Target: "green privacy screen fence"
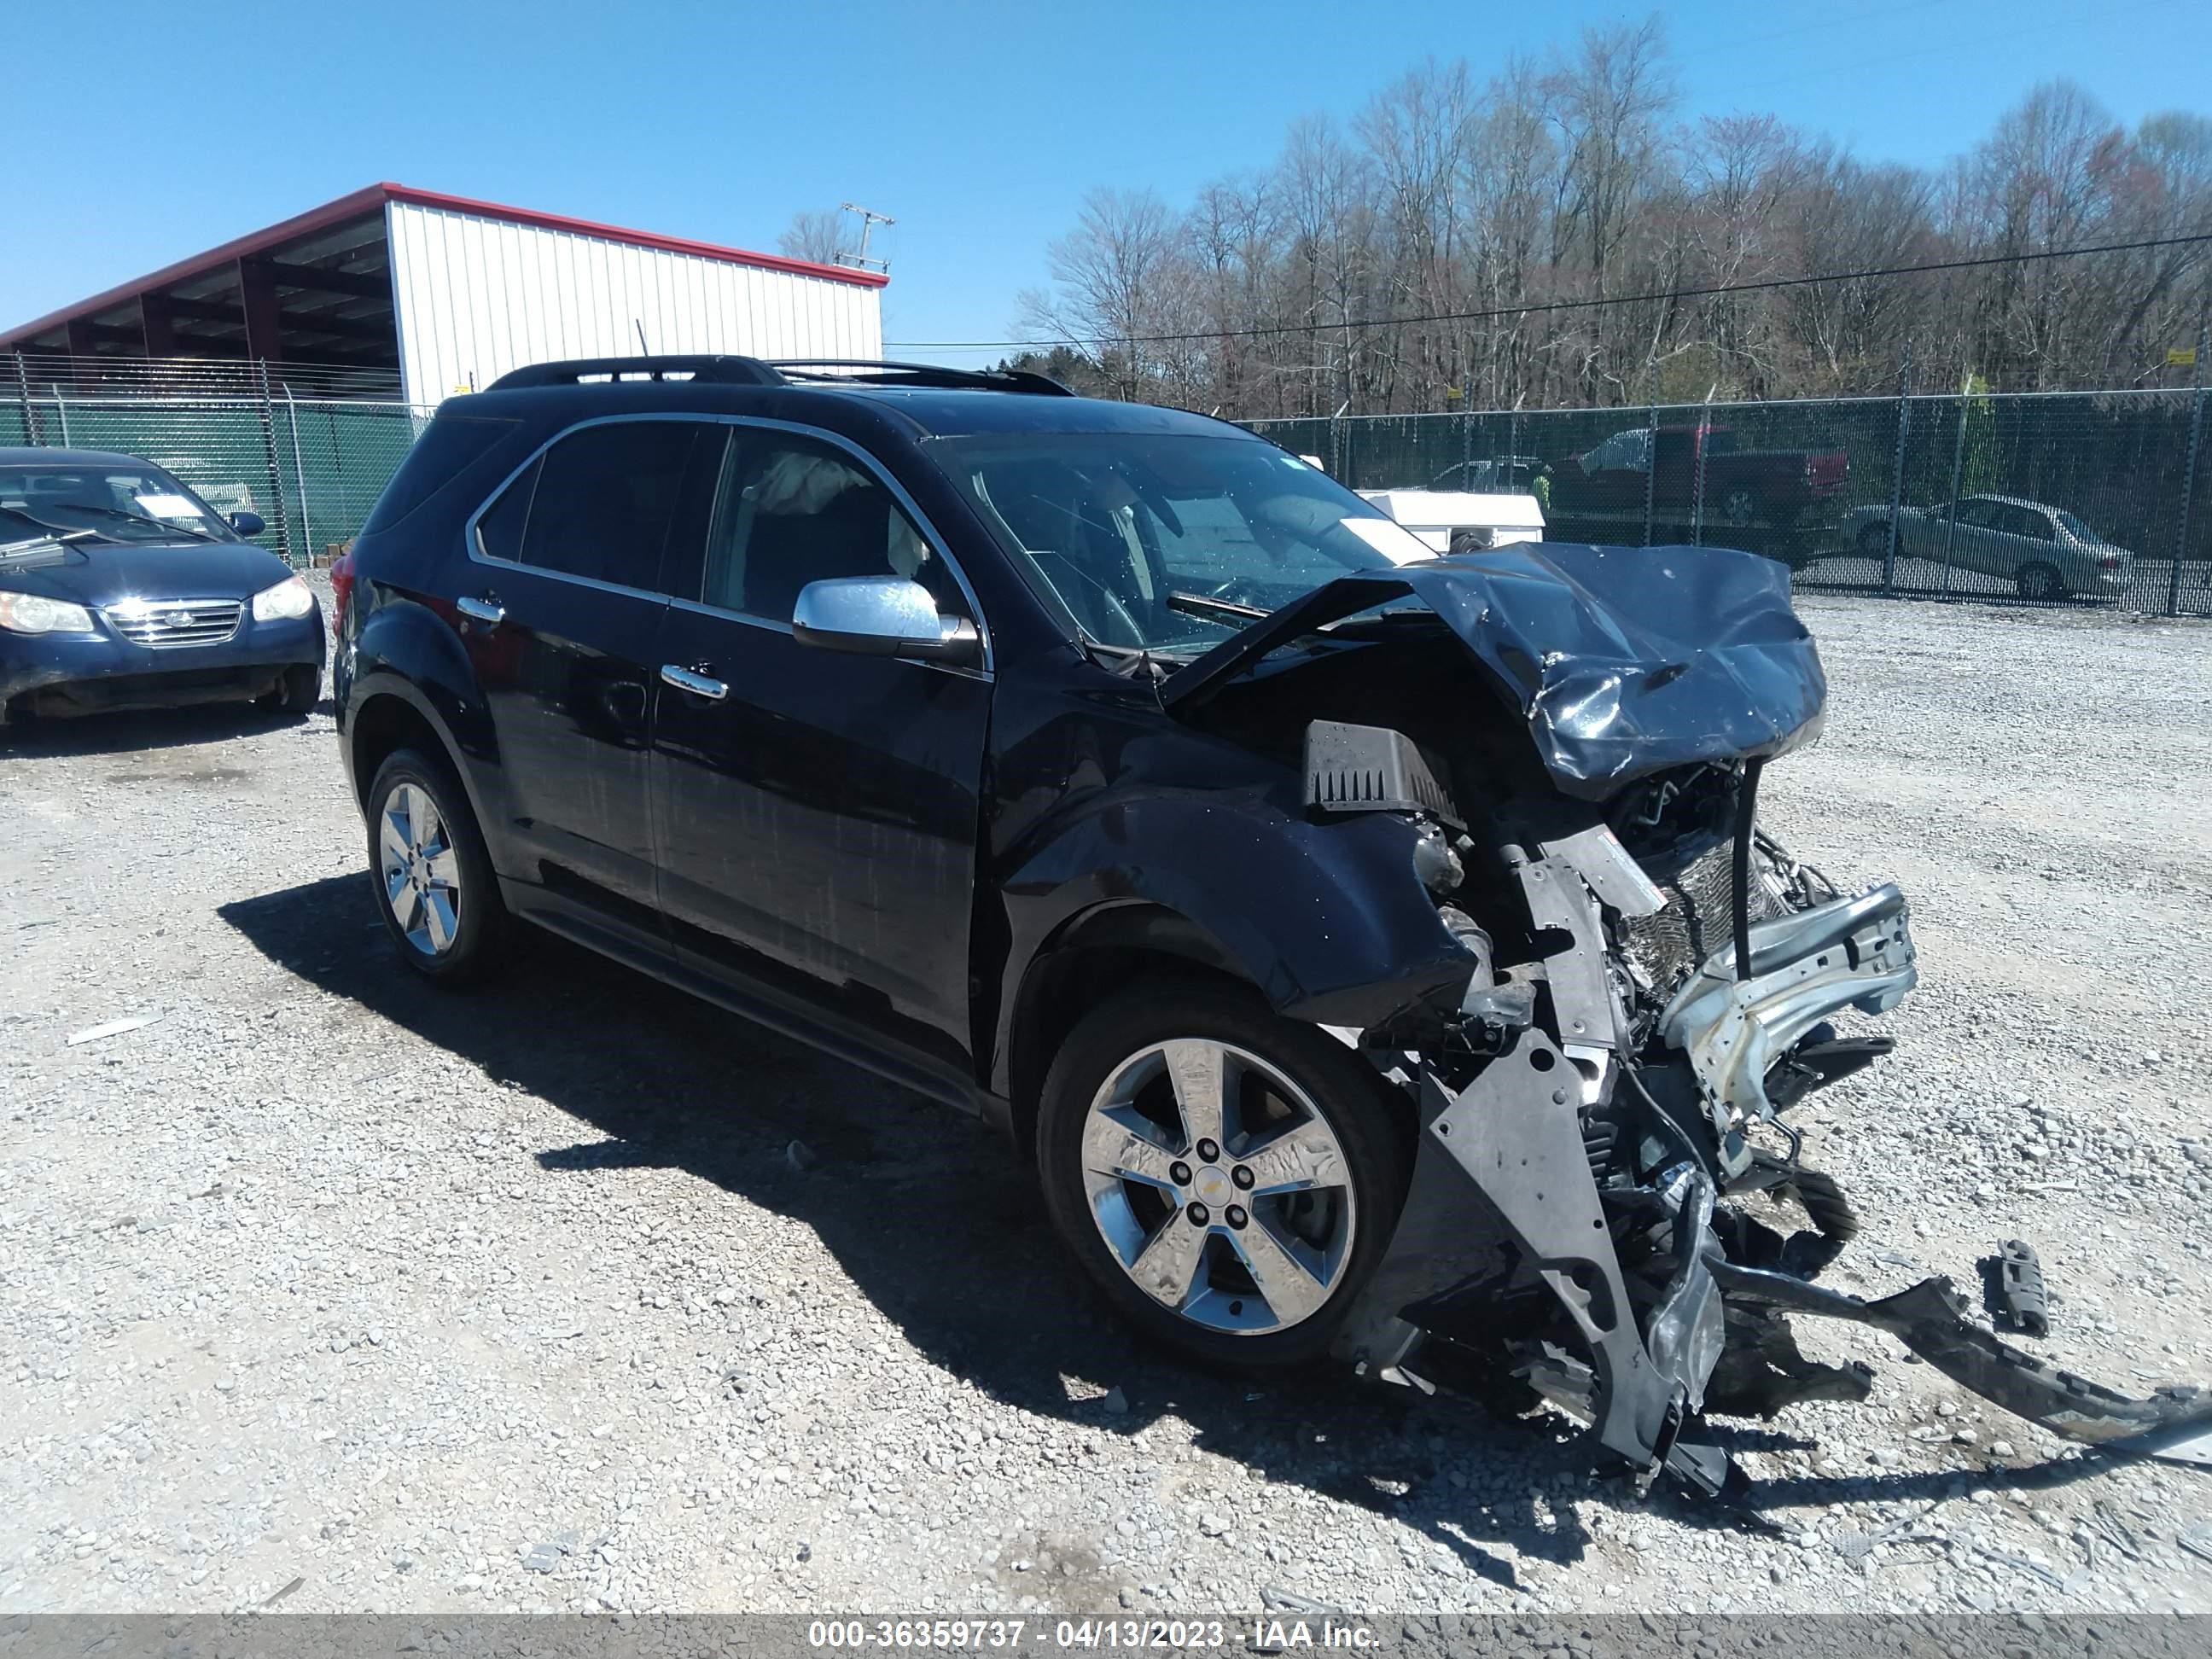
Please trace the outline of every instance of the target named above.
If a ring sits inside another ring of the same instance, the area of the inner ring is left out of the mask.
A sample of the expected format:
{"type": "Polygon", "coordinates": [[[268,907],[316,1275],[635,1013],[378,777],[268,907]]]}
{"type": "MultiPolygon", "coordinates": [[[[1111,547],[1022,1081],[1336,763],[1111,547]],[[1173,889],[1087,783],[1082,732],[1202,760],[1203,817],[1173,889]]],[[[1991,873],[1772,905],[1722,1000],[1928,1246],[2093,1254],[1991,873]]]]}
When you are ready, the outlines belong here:
{"type": "Polygon", "coordinates": [[[1540,494],[1549,539],[1652,545],[1683,543],[1743,548],[1790,562],[1797,588],[2072,602],[2094,598],[2152,614],[2212,613],[2212,444],[2207,444],[2205,391],[2179,389],[2070,394],[1960,395],[1251,422],[1249,427],[1359,489],[1460,489],[1540,494]]]}
{"type": "Polygon", "coordinates": [[[257,540],[300,566],[328,556],[356,536],[378,496],[434,411],[403,404],[295,398],[280,393],[269,397],[163,398],[59,395],[19,397],[0,401],[0,447],[25,444],[121,452],[149,459],[173,473],[222,512],[251,510],[263,516],[268,528],[257,540]]]}
{"type": "MultiPolygon", "coordinates": [[[[1683,543],[1743,548],[1787,561],[1801,589],[2067,602],[2092,599],[2153,614],[2212,614],[2212,461],[2203,389],[2072,394],[1967,395],[1249,422],[1250,428],[1359,489],[1431,489],[1540,493],[1551,539],[1649,545],[1683,543]]],[[[36,386],[18,375],[15,397],[0,389],[0,445],[74,446],[141,454],[168,468],[222,511],[254,510],[268,523],[261,542],[300,565],[326,556],[351,540],[433,410],[397,403],[295,398],[278,383],[266,394],[155,396],[36,386]]]]}

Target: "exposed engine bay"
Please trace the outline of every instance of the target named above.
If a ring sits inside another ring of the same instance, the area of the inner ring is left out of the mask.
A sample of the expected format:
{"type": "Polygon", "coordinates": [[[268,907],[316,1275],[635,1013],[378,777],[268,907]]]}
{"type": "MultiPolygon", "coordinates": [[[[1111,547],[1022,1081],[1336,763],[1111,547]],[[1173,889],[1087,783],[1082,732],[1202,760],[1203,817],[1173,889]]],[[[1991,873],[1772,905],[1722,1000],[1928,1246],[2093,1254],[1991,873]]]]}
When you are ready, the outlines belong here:
{"type": "Polygon", "coordinates": [[[1391,1246],[1336,1339],[1335,1352],[1366,1374],[1419,1386],[1471,1360],[1584,1425],[1601,1458],[1648,1482],[1663,1470],[1709,1493],[1723,1488],[1729,1464],[1701,1425],[1707,1413],[1767,1417],[1796,1401],[1864,1401],[1875,1380],[1868,1366],[1818,1364],[1798,1350],[1791,1315],[1835,1317],[1880,1328],[1959,1384],[2061,1436],[2212,1462],[2212,1393],[2179,1388],[2131,1400],[2010,1347],[1973,1320],[1948,1279],[1930,1279],[1873,1302],[1826,1290],[1816,1281],[1860,1231],[1847,1194],[1804,1160],[1790,1112],[1813,1092],[1881,1060],[1893,1040],[1838,1026],[1895,1009],[1919,975],[1906,896],[1892,883],[1848,891],[1759,829],[1757,792],[1765,764],[1817,736],[1826,684],[1778,568],[1744,555],[1687,559],[1672,592],[1662,553],[1550,547],[1485,556],[1479,576],[1426,566],[1320,590],[1304,617],[1257,625],[1239,663],[1221,651],[1168,682],[1218,730],[1280,753],[1295,717],[1310,815],[1396,814],[1414,830],[1413,872],[1473,964],[1464,982],[1362,1029],[1331,1027],[1410,1100],[1419,1137],[1410,1185],[1391,1246]],[[1364,617],[1263,667],[1259,656],[1407,592],[1423,605],[1364,617]],[[1388,675],[1372,672],[1357,642],[1394,625],[1388,675]],[[1576,650],[1536,651],[1538,635],[1572,639],[1576,650]],[[1794,1207],[1803,1225],[1769,1225],[1794,1207]]]}

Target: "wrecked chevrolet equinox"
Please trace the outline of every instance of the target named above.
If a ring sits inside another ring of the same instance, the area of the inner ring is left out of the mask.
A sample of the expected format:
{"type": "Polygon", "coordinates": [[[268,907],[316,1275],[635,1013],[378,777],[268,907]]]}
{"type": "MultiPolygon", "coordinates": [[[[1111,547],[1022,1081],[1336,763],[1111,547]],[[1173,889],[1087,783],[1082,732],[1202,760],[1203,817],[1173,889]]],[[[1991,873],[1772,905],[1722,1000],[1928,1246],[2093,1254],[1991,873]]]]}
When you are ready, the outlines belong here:
{"type": "Polygon", "coordinates": [[[1086,400],[1030,374],[720,357],[544,363],[444,404],[359,537],[335,676],[343,764],[363,811],[374,895],[402,961],[436,981],[481,974],[526,921],[1000,1124],[1036,1164],[1048,1211],[1073,1255],[1126,1318],[1195,1358],[1265,1368],[1331,1358],[1390,1383],[1482,1375],[1580,1420],[1606,1462],[1714,1490],[1728,1472],[1702,1419],[1867,1395],[1869,1370],[1814,1363],[1792,1341],[1793,1313],[1872,1324],[2005,1407],[2081,1440],[2202,1429],[2202,1395],[2126,1399],[2003,1346],[1940,1279],[1866,1302],[1814,1282],[1858,1225],[1835,1181],[1799,1162],[1790,1109],[1889,1048],[1851,1019],[1894,1008],[1917,974],[1905,898],[1893,884],[1846,890],[1770,839],[1754,812],[1761,769],[1818,735],[1826,682],[1781,566],[1745,552],[1528,544],[1443,560],[1311,465],[1231,425],[1165,409],[1086,400]]]}

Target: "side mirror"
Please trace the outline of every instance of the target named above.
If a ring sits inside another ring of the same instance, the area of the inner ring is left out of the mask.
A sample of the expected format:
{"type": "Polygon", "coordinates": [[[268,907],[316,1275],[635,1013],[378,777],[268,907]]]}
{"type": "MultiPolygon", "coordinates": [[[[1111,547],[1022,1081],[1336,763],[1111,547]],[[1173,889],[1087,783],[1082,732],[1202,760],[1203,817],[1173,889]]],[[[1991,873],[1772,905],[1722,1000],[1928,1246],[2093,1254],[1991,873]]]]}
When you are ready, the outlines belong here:
{"type": "Polygon", "coordinates": [[[229,514],[228,522],[233,529],[241,536],[249,538],[264,532],[266,527],[265,520],[257,514],[249,510],[244,510],[229,514]]]}
{"type": "Polygon", "coordinates": [[[902,577],[887,575],[828,579],[808,583],[800,592],[794,608],[792,631],[799,642],[821,648],[861,654],[912,658],[971,664],[980,656],[980,641],[975,624],[967,619],[940,615],[931,596],[921,584],[902,577]]]}

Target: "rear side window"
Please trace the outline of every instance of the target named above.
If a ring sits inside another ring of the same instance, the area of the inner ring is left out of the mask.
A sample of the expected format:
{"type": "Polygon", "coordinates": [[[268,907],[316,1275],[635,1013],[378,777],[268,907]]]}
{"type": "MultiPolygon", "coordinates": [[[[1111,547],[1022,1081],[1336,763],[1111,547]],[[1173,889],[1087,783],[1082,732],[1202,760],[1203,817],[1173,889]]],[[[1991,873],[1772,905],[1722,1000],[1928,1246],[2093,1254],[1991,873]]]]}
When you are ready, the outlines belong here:
{"type": "MultiPolygon", "coordinates": [[[[430,497],[517,431],[515,421],[441,413],[414,441],[378,500],[361,533],[363,537],[377,535],[405,519],[430,497]]],[[[364,421],[384,420],[392,427],[393,447],[407,441],[414,416],[406,410],[381,411],[365,409],[345,410],[345,419],[356,425],[364,421]]]]}
{"type": "MultiPolygon", "coordinates": [[[[621,421],[584,428],[553,444],[539,462],[520,538],[520,562],[564,574],[652,591],[659,586],[661,551],[672,526],[684,514],[684,486],[695,445],[720,430],[683,421],[621,421]]],[[[509,506],[504,495],[483,526],[509,506]]],[[[501,557],[489,544],[485,552],[501,557]]]]}

